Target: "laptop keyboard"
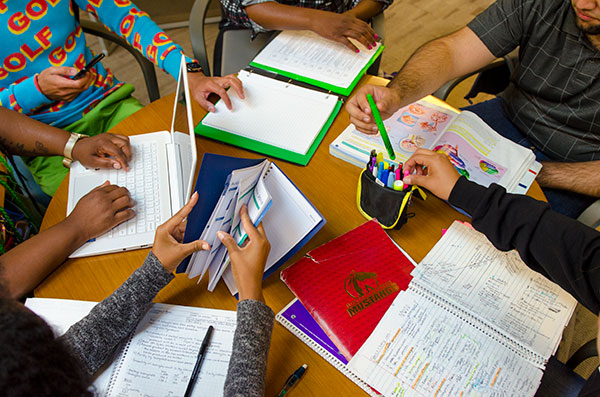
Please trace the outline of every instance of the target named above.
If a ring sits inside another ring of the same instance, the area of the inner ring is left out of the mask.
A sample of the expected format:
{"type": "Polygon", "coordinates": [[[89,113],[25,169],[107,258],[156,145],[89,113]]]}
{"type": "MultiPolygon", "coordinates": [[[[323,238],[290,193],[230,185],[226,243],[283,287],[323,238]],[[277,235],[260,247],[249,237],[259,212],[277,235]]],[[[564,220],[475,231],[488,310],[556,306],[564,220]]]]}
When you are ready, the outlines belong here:
{"type": "Polygon", "coordinates": [[[108,232],[105,236],[109,238],[118,237],[153,231],[162,223],[160,208],[160,203],[158,179],[158,160],[156,143],[148,143],[132,144],[132,158],[129,164],[131,169],[127,172],[123,170],[109,170],[109,183],[126,187],[134,200],[136,216],[132,219],[120,225],[108,232]]]}

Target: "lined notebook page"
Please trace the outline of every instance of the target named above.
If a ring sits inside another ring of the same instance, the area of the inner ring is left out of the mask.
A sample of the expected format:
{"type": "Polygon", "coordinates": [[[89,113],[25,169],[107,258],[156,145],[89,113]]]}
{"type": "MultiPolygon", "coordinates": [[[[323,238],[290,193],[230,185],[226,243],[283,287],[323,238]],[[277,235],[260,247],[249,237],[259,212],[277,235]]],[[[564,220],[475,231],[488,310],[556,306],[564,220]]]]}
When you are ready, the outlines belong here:
{"type": "Polygon", "coordinates": [[[221,99],[216,105],[216,112],[210,113],[203,119],[202,124],[218,129],[304,155],[308,150],[332,113],[337,102],[337,96],[311,90],[262,76],[242,70],[238,76],[243,84],[245,99],[240,99],[232,88],[228,92],[234,108],[230,112],[221,99]]]}
{"type": "Polygon", "coordinates": [[[455,221],[443,237],[413,271],[413,275],[419,284],[449,300],[505,333],[547,359],[556,350],[564,328],[568,322],[576,304],[575,299],[550,280],[528,268],[515,251],[501,252],[494,247],[484,235],[455,221]]]}
{"type": "Polygon", "coordinates": [[[179,306],[155,303],[139,324],[132,339],[126,344],[111,379],[108,390],[107,396],[125,397],[135,395],[150,397],[169,396],[182,396],[190,379],[203,338],[209,325],[215,328],[193,391],[192,396],[222,396],[230,357],[232,350],[233,338],[236,326],[236,312],[221,310],[179,306]]]}
{"type": "Polygon", "coordinates": [[[340,87],[348,88],[356,77],[374,55],[379,45],[369,50],[353,39],[353,44],[360,49],[360,53],[355,53],[343,44],[326,39],[311,31],[283,31],[264,48],[255,58],[252,62],[258,64],[277,69],[340,87]]]}
{"type": "Polygon", "coordinates": [[[349,367],[371,386],[386,396],[463,396],[480,395],[533,396],[538,387],[542,376],[542,371],[501,344],[460,318],[416,294],[406,290],[398,295],[371,335],[349,363],[349,367]]]}

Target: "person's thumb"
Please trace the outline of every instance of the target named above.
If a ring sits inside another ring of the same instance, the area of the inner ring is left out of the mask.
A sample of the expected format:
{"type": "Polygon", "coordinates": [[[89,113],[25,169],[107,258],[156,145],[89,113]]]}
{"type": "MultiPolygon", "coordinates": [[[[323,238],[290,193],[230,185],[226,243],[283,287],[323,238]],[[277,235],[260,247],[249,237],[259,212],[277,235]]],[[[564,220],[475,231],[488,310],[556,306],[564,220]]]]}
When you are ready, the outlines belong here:
{"type": "Polygon", "coordinates": [[[428,176],[423,175],[411,174],[404,177],[403,181],[405,184],[412,185],[416,185],[421,186],[427,188],[428,180],[429,182],[428,176]]]}
{"type": "Polygon", "coordinates": [[[218,233],[217,231],[217,236],[221,242],[226,248],[230,254],[235,251],[239,249],[239,248],[232,236],[227,233],[220,231],[218,233]]]}
{"type": "Polygon", "coordinates": [[[201,240],[197,240],[192,242],[184,244],[181,245],[181,250],[185,257],[195,252],[203,250],[208,250],[210,249],[210,245],[205,241],[201,240]]]}

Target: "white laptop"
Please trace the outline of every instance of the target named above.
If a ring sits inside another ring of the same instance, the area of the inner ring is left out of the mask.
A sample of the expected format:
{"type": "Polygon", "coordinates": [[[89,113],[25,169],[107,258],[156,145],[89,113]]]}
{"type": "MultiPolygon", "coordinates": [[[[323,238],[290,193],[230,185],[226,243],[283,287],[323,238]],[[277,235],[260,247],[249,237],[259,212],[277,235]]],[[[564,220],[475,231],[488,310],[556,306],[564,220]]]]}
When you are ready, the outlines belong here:
{"type": "Polygon", "coordinates": [[[107,180],[114,184],[127,187],[136,203],[134,207],[137,216],[101,236],[86,243],[69,257],[74,258],[150,247],[153,244],[155,229],[163,223],[181,208],[191,196],[197,158],[189,89],[185,60],[182,56],[174,106],[171,130],[130,136],[132,158],[129,164],[129,171],[104,169],[98,170],[85,168],[78,161],[72,164],[70,172],[67,215],[73,210],[77,202],[87,193],[107,180]],[[181,97],[182,90],[185,96],[188,125],[188,133],[173,131],[178,101],[181,97]]]}

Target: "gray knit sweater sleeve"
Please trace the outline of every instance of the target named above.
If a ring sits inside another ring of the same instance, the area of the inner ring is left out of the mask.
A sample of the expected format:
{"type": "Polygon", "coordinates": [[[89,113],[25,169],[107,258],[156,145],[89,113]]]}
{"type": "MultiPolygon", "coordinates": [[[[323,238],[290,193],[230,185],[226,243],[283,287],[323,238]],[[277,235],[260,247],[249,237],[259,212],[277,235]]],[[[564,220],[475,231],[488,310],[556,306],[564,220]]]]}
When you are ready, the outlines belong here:
{"type": "Polygon", "coordinates": [[[254,300],[242,300],[237,307],[237,326],[234,337],[232,354],[225,383],[224,396],[229,397],[264,396],[267,360],[274,320],[274,312],[264,303],[254,300]]]}
{"type": "Polygon", "coordinates": [[[70,350],[74,356],[81,364],[86,373],[91,376],[97,371],[112,354],[115,349],[135,328],[148,309],[157,293],[175,277],[166,271],[151,251],[141,267],[134,271],[130,277],[113,293],[93,308],[89,314],[71,327],[60,339],[70,350]]]}

